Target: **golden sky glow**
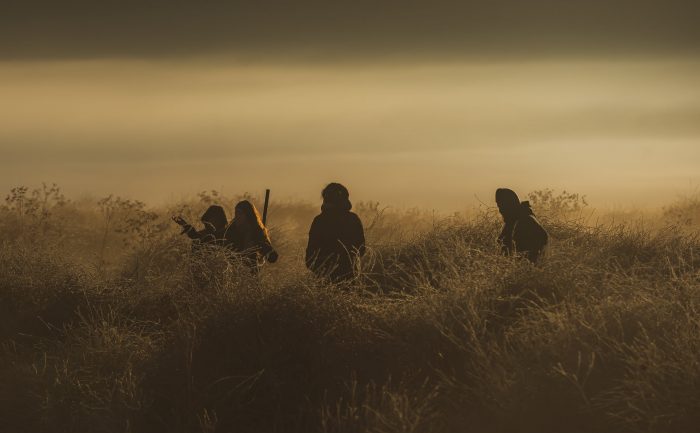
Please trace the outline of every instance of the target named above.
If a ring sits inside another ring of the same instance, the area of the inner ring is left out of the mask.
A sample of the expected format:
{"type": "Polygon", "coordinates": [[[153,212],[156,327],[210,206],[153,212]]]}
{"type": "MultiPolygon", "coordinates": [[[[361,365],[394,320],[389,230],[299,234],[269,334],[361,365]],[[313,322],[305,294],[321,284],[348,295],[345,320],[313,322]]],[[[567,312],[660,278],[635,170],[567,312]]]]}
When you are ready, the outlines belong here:
{"type": "Polygon", "coordinates": [[[271,188],[280,196],[315,200],[326,181],[346,181],[356,200],[379,200],[386,203],[458,209],[478,198],[489,202],[494,188],[506,185],[524,193],[543,187],[564,188],[588,194],[594,202],[643,205],[664,203],[698,179],[700,156],[700,62],[680,59],[608,60],[560,60],[481,62],[423,62],[280,65],[266,64],[241,65],[209,58],[163,61],[124,60],[8,61],[0,63],[0,142],[4,153],[0,166],[0,185],[6,190],[13,185],[56,181],[72,193],[118,193],[158,202],[212,187],[233,193],[271,188]]]}

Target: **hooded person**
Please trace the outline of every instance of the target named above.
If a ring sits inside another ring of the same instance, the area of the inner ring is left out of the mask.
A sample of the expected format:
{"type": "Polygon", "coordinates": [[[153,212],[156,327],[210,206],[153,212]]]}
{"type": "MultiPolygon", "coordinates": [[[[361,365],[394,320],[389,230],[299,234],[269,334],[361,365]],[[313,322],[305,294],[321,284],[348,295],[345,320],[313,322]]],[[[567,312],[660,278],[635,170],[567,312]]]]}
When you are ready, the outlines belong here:
{"type": "Polygon", "coordinates": [[[180,216],[173,217],[172,219],[183,228],[182,233],[186,235],[196,243],[192,243],[194,248],[201,245],[223,245],[225,233],[228,222],[224,209],[220,206],[216,205],[211,205],[204,213],[200,219],[204,226],[202,230],[197,230],[180,216]]]}
{"type": "Polygon", "coordinates": [[[276,262],[278,258],[278,254],[271,245],[269,234],[263,223],[259,213],[253,204],[247,200],[243,200],[236,204],[234,217],[226,231],[225,238],[226,247],[231,250],[242,255],[243,261],[255,274],[259,270],[259,266],[266,261],[272,263],[276,262]]]}
{"type": "Polygon", "coordinates": [[[322,192],[323,203],[320,214],[314,218],[309,231],[309,236],[305,259],[307,268],[320,277],[326,277],[335,282],[351,279],[355,274],[355,264],[358,258],[365,254],[365,241],[363,225],[359,217],[351,211],[352,206],[347,188],[338,183],[329,183],[322,192]]]}
{"type": "Polygon", "coordinates": [[[548,241],[548,234],[535,217],[528,201],[521,202],[515,192],[506,188],[499,188],[496,192],[496,203],[504,221],[504,226],[498,238],[504,254],[510,255],[515,253],[522,254],[533,263],[537,262],[548,241]]]}
{"type": "MultiPolygon", "coordinates": [[[[183,228],[182,233],[188,236],[192,241],[192,251],[195,259],[189,262],[189,270],[193,278],[193,282],[196,287],[203,288],[207,286],[212,280],[218,278],[222,274],[225,264],[220,261],[215,259],[216,255],[209,254],[219,249],[223,252],[224,238],[226,229],[228,222],[224,209],[220,206],[216,205],[211,205],[204,213],[200,219],[204,226],[203,230],[197,230],[180,216],[174,216],[172,219],[183,228]]],[[[223,254],[221,258],[226,257],[223,254]]]]}

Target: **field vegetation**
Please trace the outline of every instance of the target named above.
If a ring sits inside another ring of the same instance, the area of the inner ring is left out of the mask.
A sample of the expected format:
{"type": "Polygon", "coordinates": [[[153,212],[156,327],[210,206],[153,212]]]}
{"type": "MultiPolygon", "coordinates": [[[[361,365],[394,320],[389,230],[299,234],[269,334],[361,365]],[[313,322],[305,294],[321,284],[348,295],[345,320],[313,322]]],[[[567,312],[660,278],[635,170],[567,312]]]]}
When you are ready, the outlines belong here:
{"type": "Polygon", "coordinates": [[[169,215],[182,214],[194,223],[208,204],[223,204],[229,215],[237,199],[210,190],[183,202],[153,208],[141,202],[113,196],[70,200],[54,184],[37,188],[17,187],[9,192],[0,213],[0,432],[441,432],[695,432],[700,422],[700,199],[697,194],[680,199],[652,215],[602,215],[590,209],[582,195],[547,190],[535,191],[528,197],[552,240],[541,266],[501,255],[495,241],[501,225],[496,209],[485,205],[468,214],[443,215],[421,210],[394,210],[369,201],[354,206],[365,225],[369,248],[356,281],[334,286],[316,280],[305,269],[302,261],[308,227],[318,207],[303,202],[272,202],[269,223],[272,239],[282,258],[254,278],[233,258],[217,250],[194,254],[169,215]]]}

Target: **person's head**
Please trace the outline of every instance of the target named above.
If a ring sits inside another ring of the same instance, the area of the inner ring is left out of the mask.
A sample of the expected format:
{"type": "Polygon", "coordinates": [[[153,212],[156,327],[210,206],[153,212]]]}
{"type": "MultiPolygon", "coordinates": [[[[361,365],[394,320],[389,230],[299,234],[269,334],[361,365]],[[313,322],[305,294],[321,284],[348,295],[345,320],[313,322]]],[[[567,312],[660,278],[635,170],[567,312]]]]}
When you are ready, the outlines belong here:
{"type": "Polygon", "coordinates": [[[339,183],[330,183],[324,188],[322,192],[323,204],[322,209],[325,210],[329,209],[336,210],[344,210],[349,211],[352,207],[351,203],[349,200],[349,193],[346,187],[339,183]]]}
{"type": "Polygon", "coordinates": [[[249,200],[244,200],[237,203],[235,207],[234,224],[239,227],[246,227],[257,228],[261,230],[266,231],[259,213],[254,205],[249,200]]]}
{"type": "Polygon", "coordinates": [[[217,231],[224,230],[228,222],[224,209],[220,206],[216,205],[212,205],[207,209],[201,217],[201,222],[217,231]]]}
{"type": "Polygon", "coordinates": [[[500,212],[504,217],[508,216],[513,215],[517,212],[520,206],[520,201],[516,193],[510,189],[504,188],[500,188],[496,190],[495,199],[500,212]]]}

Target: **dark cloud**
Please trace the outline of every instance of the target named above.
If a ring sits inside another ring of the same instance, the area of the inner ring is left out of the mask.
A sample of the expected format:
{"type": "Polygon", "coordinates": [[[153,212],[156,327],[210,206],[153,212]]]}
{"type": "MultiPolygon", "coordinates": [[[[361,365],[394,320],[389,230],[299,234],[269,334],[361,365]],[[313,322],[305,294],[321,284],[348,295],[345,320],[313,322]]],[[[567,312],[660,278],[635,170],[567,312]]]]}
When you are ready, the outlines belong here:
{"type": "Polygon", "coordinates": [[[185,55],[222,55],[250,59],[340,58],[398,56],[506,56],[616,54],[697,54],[700,37],[700,3],[690,0],[590,0],[586,1],[548,0],[433,0],[429,1],[401,0],[268,0],[234,1],[133,0],[109,1],[12,0],[0,6],[0,59],[127,57],[177,57],[185,55]]]}

